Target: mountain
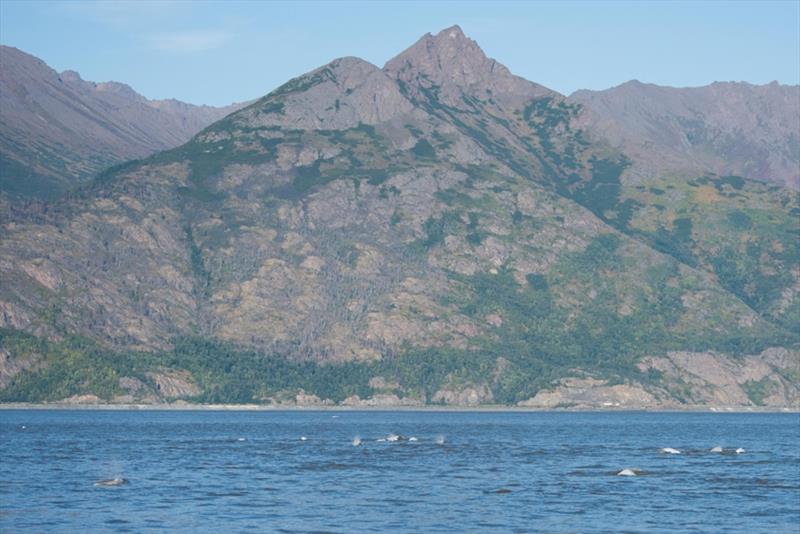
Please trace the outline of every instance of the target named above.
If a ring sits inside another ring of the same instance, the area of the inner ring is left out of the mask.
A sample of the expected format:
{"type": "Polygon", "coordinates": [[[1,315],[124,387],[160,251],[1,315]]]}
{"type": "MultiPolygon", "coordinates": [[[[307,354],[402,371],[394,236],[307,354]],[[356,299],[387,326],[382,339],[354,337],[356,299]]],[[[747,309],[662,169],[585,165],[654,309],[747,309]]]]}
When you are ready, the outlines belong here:
{"type": "Polygon", "coordinates": [[[577,91],[570,96],[571,101],[585,105],[592,112],[587,115],[585,127],[627,154],[634,161],[627,173],[635,180],[674,174],[688,176],[708,171],[721,175],[735,175],[800,189],[800,86],[781,85],[776,82],[760,86],[746,83],[718,82],[703,87],[687,88],[663,87],[634,80],[604,91],[577,91]]]}
{"type": "Polygon", "coordinates": [[[529,406],[676,406],[691,404],[794,406],[800,401],[800,234],[798,192],[772,184],[704,171],[688,177],[660,176],[645,184],[622,179],[635,161],[585,127],[590,111],[557,93],[515,76],[485,53],[456,26],[423,38],[380,68],[357,58],[342,58],[292,80],[252,104],[207,127],[184,145],[102,172],[85,188],[3,225],[0,246],[0,401],[82,400],[132,402],[183,398],[195,401],[365,405],[502,403],[529,406]]]}
{"type": "Polygon", "coordinates": [[[132,159],[140,158],[184,143],[206,126],[242,106],[238,104],[220,108],[187,104],[176,100],[148,100],[126,85],[115,82],[97,83],[85,81],[74,71],[56,72],[39,59],[12,47],[0,46],[0,191],[16,196],[53,198],[63,191],[82,183],[106,167],[132,159]]]}

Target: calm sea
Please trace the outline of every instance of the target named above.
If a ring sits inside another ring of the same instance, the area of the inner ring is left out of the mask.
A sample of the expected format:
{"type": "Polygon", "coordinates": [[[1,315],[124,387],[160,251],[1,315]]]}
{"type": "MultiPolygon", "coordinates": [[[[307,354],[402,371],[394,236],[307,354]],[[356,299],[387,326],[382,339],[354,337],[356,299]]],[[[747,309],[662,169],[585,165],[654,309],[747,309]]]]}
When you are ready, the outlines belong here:
{"type": "Polygon", "coordinates": [[[0,532],[208,532],[687,532],[800,533],[800,414],[611,413],[268,412],[58,411],[0,411],[0,532]],[[122,477],[128,482],[118,487],[96,487],[97,480],[122,477]],[[391,434],[414,437],[416,441],[377,441],[391,434]],[[624,468],[641,470],[635,478],[615,475],[624,468]],[[662,454],[662,447],[678,448],[683,454],[662,454]],[[719,444],[722,454],[709,451],[719,444]],[[352,445],[358,435],[363,445],[352,445]]]}

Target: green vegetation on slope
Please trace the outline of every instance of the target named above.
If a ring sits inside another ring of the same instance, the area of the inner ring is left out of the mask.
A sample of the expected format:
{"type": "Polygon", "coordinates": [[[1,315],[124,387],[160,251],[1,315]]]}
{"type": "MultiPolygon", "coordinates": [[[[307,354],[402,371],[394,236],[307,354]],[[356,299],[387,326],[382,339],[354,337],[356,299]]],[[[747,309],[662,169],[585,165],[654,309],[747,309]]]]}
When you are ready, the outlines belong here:
{"type": "Polygon", "coordinates": [[[790,305],[783,304],[785,295],[797,282],[797,266],[800,262],[800,218],[797,211],[800,198],[796,192],[738,177],[707,176],[692,180],[671,179],[652,182],[645,186],[628,187],[624,192],[625,202],[632,202],[637,207],[624,229],[659,250],[675,257],[687,264],[714,273],[721,286],[737,296],[760,315],[790,330],[800,329],[800,304],[797,299],[790,305]]]}
{"type": "Polygon", "coordinates": [[[191,400],[212,403],[241,403],[262,402],[270,398],[280,401],[292,399],[299,390],[338,402],[352,395],[367,397],[374,393],[367,383],[372,376],[383,376],[398,380],[410,396],[430,398],[450,374],[478,381],[492,363],[487,356],[477,352],[448,349],[408,350],[404,355],[372,363],[341,363],[324,365],[308,361],[295,361],[283,355],[267,355],[256,351],[237,348],[229,344],[193,338],[177,339],[173,350],[149,353],[137,352],[119,352],[106,349],[85,338],[71,337],[61,342],[49,342],[17,331],[0,330],[0,345],[17,359],[36,354],[39,358],[36,369],[16,376],[7,388],[0,390],[0,402],[32,402],[60,400],[74,395],[93,394],[108,400],[125,393],[118,382],[121,377],[135,378],[150,386],[155,384],[147,373],[167,369],[188,369],[203,392],[191,400]]]}
{"type": "MultiPolygon", "coordinates": [[[[320,364],[308,361],[298,362],[281,355],[268,355],[223,343],[193,338],[177,339],[174,350],[151,353],[110,351],[85,338],[71,337],[61,342],[53,343],[18,332],[5,330],[0,332],[0,343],[17,358],[32,354],[40,354],[41,360],[34,371],[20,373],[0,394],[0,402],[27,402],[54,401],[82,394],[93,394],[108,400],[125,393],[118,381],[123,377],[135,378],[154,387],[154,383],[147,373],[167,369],[182,369],[190,371],[202,391],[193,401],[215,403],[244,403],[289,400],[300,390],[339,402],[352,395],[366,398],[375,393],[368,385],[370,377],[379,376],[399,383],[405,392],[400,395],[429,400],[441,387],[455,383],[481,383],[495,371],[499,357],[509,362],[490,384],[496,402],[513,403],[528,398],[564,375],[570,366],[588,363],[589,357],[553,360],[554,353],[562,353],[570,347],[533,350],[525,343],[536,340],[522,339],[510,344],[488,344],[480,350],[461,350],[449,348],[407,349],[400,354],[377,362],[320,364]]],[[[610,376],[632,376],[630,368],[622,365],[623,361],[609,361],[605,367],[610,376]]]]}

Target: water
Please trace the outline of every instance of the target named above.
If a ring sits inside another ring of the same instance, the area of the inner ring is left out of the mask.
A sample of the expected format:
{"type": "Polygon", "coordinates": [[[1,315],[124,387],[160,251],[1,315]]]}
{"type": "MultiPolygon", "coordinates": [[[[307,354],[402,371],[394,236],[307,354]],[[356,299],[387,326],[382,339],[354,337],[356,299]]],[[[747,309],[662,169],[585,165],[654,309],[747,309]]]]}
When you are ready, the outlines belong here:
{"type": "Polygon", "coordinates": [[[270,412],[1,411],[0,416],[0,532],[208,531],[313,532],[686,532],[797,533],[800,529],[800,414],[603,413],[270,412]],[[119,487],[96,487],[96,480],[123,477],[130,482],[119,487]],[[376,442],[392,432],[418,441],[376,442]],[[615,476],[624,467],[644,470],[640,477],[615,476]],[[663,446],[682,450],[681,455],[659,453],[663,446]],[[708,452],[714,445],[726,447],[723,455],[708,452]],[[728,453],[739,446],[747,450],[742,454],[728,453]],[[354,436],[361,436],[362,446],[353,446],[354,436]]]}

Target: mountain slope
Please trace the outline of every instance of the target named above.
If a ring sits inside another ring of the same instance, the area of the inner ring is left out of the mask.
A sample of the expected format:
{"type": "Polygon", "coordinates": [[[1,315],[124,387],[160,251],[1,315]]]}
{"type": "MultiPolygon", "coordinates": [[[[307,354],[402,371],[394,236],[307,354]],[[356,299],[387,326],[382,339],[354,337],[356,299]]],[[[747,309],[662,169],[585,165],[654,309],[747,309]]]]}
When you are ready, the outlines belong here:
{"type": "Polygon", "coordinates": [[[40,60],[15,48],[0,45],[0,191],[23,196],[48,198],[85,181],[94,174],[110,165],[145,156],[183,143],[204,127],[241,107],[236,104],[222,108],[189,105],[175,100],[149,101],[126,85],[114,82],[95,83],[82,80],[74,71],[56,72],[40,60]]]}
{"type": "MultiPolygon", "coordinates": [[[[415,403],[544,403],[539,394],[568,380],[592,380],[602,397],[633,395],[641,405],[701,401],[714,384],[698,377],[685,353],[731,365],[732,387],[753,391],[725,397],[744,402],[792,403],[797,398],[796,293],[783,291],[793,279],[774,280],[781,289],[762,303],[724,281],[707,263],[731,253],[690,228],[691,256],[685,254],[687,218],[698,216],[676,201],[667,207],[657,193],[624,184],[620,177],[631,161],[604,143],[591,143],[581,129],[584,110],[556,93],[512,75],[454,27],[424,38],[380,69],[356,58],[343,58],[290,81],[253,104],[206,128],[183,146],[114,169],[51,209],[5,226],[0,242],[0,341],[10,375],[0,399],[56,399],[89,393],[106,398],[156,398],[164,383],[183,384],[176,395],[210,401],[331,401],[415,403]],[[747,355],[764,365],[756,372],[735,363],[747,355]],[[679,214],[660,219],[646,215],[659,206],[679,214]]],[[[792,216],[797,198],[744,180],[734,193],[721,184],[721,221],[739,221],[740,202],[766,213],[748,227],[734,222],[719,227],[729,249],[745,234],[769,255],[769,269],[797,269],[792,216]]],[[[747,277],[770,276],[752,262],[740,266],[747,277]]]]}
{"type": "Polygon", "coordinates": [[[774,83],[762,86],[731,82],[717,82],[705,87],[675,88],[642,83],[634,80],[604,91],[577,91],[570,96],[571,101],[585,105],[590,110],[584,125],[597,135],[609,141],[635,161],[628,174],[637,179],[676,175],[694,177],[707,171],[722,175],[736,175],[786,186],[797,190],[800,186],[800,86],[787,86],[774,83]]]}

